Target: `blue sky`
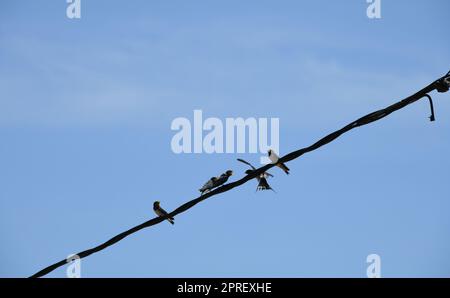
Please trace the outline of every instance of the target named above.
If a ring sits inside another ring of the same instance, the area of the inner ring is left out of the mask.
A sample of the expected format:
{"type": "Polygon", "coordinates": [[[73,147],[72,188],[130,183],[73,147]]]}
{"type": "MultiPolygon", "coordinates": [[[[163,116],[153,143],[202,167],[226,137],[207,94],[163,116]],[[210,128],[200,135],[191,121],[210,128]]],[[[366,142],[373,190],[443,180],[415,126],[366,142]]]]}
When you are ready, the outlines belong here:
{"type": "MultiPolygon", "coordinates": [[[[66,256],[94,246],[127,229],[154,217],[151,204],[158,199],[167,211],[199,195],[197,189],[210,177],[232,168],[240,179],[245,167],[234,160],[238,157],[257,163],[261,154],[174,154],[171,149],[171,121],[177,117],[193,118],[193,110],[201,109],[205,117],[279,117],[281,154],[309,145],[326,134],[367,113],[404,98],[447,72],[450,64],[447,22],[450,9],[449,1],[382,1],[382,20],[367,19],[365,0],[337,1],[82,1],[82,19],[67,19],[65,1],[2,1],[0,5],[0,158],[0,277],[25,277],[66,256]]],[[[366,255],[380,254],[383,277],[450,277],[450,228],[448,188],[450,111],[449,94],[434,94],[437,122],[430,123],[428,103],[424,100],[371,125],[353,131],[329,145],[289,163],[291,176],[273,168],[271,184],[278,192],[255,192],[256,182],[252,181],[239,188],[212,198],[176,217],[176,225],[163,223],[137,233],[107,249],[82,260],[83,277],[366,277],[366,255]]],[[[52,277],[65,277],[65,267],[48,274],[52,277]]]]}

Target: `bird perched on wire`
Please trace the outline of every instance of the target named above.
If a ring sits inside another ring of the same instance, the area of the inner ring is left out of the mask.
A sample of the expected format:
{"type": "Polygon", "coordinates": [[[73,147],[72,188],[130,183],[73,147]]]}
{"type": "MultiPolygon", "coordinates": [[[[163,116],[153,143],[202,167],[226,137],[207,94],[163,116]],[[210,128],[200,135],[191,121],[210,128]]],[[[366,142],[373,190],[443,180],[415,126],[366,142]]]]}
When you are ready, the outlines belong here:
{"type": "MultiPolygon", "coordinates": [[[[155,201],[153,205],[153,209],[156,214],[161,217],[164,216],[166,216],[168,214],[165,210],[160,207],[160,203],[159,201],[155,201]]],[[[172,217],[170,217],[166,219],[173,225],[174,225],[174,218],[172,217]]]]}
{"type": "Polygon", "coordinates": [[[228,179],[233,173],[231,170],[229,170],[227,171],[219,176],[220,177],[213,177],[204,184],[199,190],[200,191],[202,195],[207,192],[211,191],[212,189],[217,187],[225,183],[228,179]]]}
{"type": "Polygon", "coordinates": [[[220,175],[214,184],[214,187],[217,187],[224,184],[228,179],[229,177],[233,175],[233,171],[229,170],[226,171],[226,172],[220,175]]]}
{"type": "Polygon", "coordinates": [[[217,177],[213,177],[205,183],[199,190],[200,191],[202,195],[207,192],[214,188],[214,185],[217,180],[217,177]]]}
{"type": "MultiPolygon", "coordinates": [[[[267,179],[268,176],[273,177],[273,175],[267,172],[265,172],[260,174],[256,177],[256,178],[258,182],[258,187],[257,185],[256,191],[261,190],[271,190],[275,192],[272,187],[268,184],[267,179]]],[[[250,166],[252,169],[247,170],[244,172],[248,175],[255,171],[256,169],[253,165],[246,161],[238,158],[237,160],[250,166]]]]}
{"type": "Polygon", "coordinates": [[[269,158],[272,162],[274,164],[280,168],[288,175],[290,170],[284,163],[278,162],[279,158],[277,154],[271,149],[269,150],[268,151],[268,156],[269,158]]]}

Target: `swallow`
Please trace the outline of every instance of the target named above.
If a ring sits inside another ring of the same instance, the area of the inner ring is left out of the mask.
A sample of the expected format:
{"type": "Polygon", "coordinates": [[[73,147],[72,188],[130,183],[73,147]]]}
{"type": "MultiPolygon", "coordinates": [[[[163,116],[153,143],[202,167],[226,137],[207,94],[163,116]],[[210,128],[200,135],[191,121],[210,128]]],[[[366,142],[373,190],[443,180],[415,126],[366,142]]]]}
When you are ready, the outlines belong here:
{"type": "Polygon", "coordinates": [[[199,190],[200,191],[202,195],[207,192],[214,188],[214,186],[217,180],[217,177],[213,177],[205,183],[199,190]]]}
{"type": "Polygon", "coordinates": [[[274,164],[280,168],[288,175],[290,170],[284,163],[278,162],[279,158],[277,154],[272,150],[270,149],[268,152],[268,156],[269,158],[272,162],[274,164]]]}
{"type": "MultiPolygon", "coordinates": [[[[153,205],[153,209],[156,214],[161,217],[164,216],[166,216],[168,214],[165,210],[160,207],[160,203],[159,201],[155,201],[153,205]]],[[[173,225],[174,225],[174,218],[172,217],[170,217],[166,219],[173,225]]]]}
{"type": "Polygon", "coordinates": [[[229,170],[228,169],[225,173],[221,174],[219,178],[215,181],[214,186],[215,187],[217,187],[223,185],[229,178],[229,177],[233,175],[233,171],[229,170]]]}
{"type": "Polygon", "coordinates": [[[212,189],[217,187],[225,183],[228,179],[233,173],[231,170],[229,170],[227,171],[219,176],[220,177],[213,177],[204,184],[202,188],[199,189],[202,195],[207,192],[211,191],[212,189]]]}
{"type": "MultiPolygon", "coordinates": [[[[273,177],[273,175],[267,172],[265,172],[256,177],[258,184],[256,191],[261,190],[269,190],[269,189],[275,192],[270,186],[267,181],[267,177],[273,177]]],[[[237,159],[237,160],[250,166],[253,169],[246,170],[246,172],[244,172],[248,175],[255,171],[256,169],[253,165],[246,161],[242,159],[237,159]]]]}

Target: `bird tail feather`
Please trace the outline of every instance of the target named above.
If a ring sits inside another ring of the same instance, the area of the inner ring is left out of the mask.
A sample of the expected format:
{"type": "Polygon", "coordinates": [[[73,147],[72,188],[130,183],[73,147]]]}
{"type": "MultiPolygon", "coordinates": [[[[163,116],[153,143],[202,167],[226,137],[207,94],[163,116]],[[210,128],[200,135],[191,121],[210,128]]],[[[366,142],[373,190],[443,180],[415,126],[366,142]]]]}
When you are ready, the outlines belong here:
{"type": "Polygon", "coordinates": [[[287,174],[289,174],[290,169],[283,163],[278,164],[278,166],[287,174]]]}

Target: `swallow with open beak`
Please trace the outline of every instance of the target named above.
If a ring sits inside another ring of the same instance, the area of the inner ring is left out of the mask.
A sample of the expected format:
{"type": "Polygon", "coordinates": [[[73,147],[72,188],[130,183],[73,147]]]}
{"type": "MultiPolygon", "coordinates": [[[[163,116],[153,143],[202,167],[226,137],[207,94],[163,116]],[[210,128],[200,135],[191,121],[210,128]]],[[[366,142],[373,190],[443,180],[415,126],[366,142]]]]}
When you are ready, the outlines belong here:
{"type": "MultiPolygon", "coordinates": [[[[270,190],[274,191],[268,183],[267,181],[267,177],[273,177],[273,175],[267,172],[264,172],[257,176],[256,178],[258,182],[257,188],[256,191],[261,190],[270,190]]],[[[256,169],[253,165],[246,161],[242,159],[237,159],[237,160],[250,166],[253,169],[246,170],[246,172],[245,172],[247,175],[250,174],[256,170],[256,169]]]]}
{"type": "Polygon", "coordinates": [[[269,158],[272,162],[274,164],[280,168],[288,175],[290,170],[284,163],[278,162],[279,158],[277,154],[272,150],[268,150],[268,156],[269,158]]]}
{"type": "MultiPolygon", "coordinates": [[[[166,216],[168,214],[165,210],[160,207],[160,203],[159,201],[155,201],[153,205],[153,209],[156,214],[161,217],[164,216],[166,216]]],[[[173,225],[174,225],[174,218],[172,217],[170,217],[166,219],[173,225]]]]}

